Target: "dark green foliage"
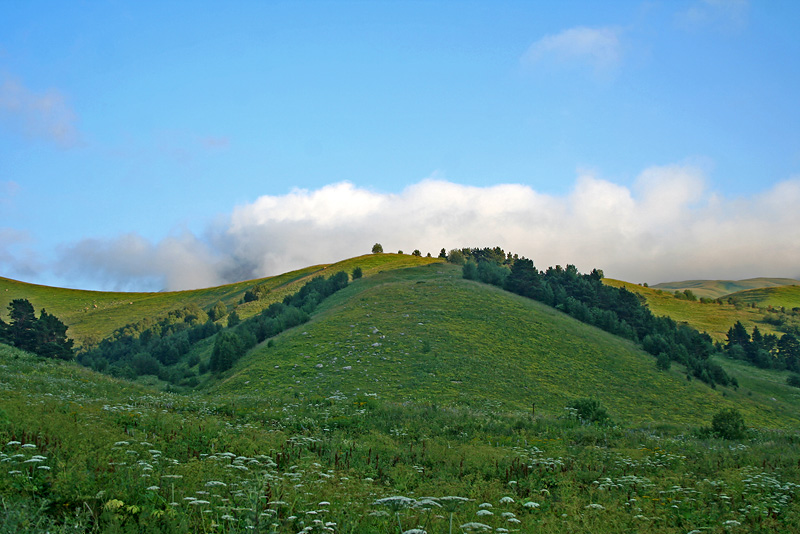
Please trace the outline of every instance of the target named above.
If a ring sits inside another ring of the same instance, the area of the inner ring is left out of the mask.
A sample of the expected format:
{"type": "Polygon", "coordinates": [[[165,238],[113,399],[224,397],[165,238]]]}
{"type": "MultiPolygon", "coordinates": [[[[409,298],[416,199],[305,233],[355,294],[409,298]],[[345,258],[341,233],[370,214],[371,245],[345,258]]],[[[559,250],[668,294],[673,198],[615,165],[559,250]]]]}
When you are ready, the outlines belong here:
{"type": "Polygon", "coordinates": [[[415,249],[412,253],[413,256],[421,257],[422,254],[421,253],[419,249],[415,249]]]}
{"type": "Polygon", "coordinates": [[[658,370],[666,371],[670,369],[671,365],[671,360],[669,356],[666,352],[660,352],[656,357],[656,366],[658,370]]]}
{"type": "Polygon", "coordinates": [[[73,340],[66,337],[67,326],[56,317],[42,309],[39,318],[35,316],[34,307],[25,299],[14,299],[8,306],[11,323],[7,324],[0,320],[0,342],[8,343],[26,351],[32,352],[45,357],[57,359],[69,360],[74,357],[73,346],[73,340]]]}
{"type": "Polygon", "coordinates": [[[793,373],[788,376],[786,382],[789,386],[800,388],[800,375],[796,374],[793,373]]]}
{"type": "Polygon", "coordinates": [[[378,254],[383,253],[383,248],[381,244],[379,243],[375,243],[372,248],[372,253],[374,254],[378,254]]]}
{"type": "Polygon", "coordinates": [[[600,424],[606,424],[610,422],[610,417],[607,411],[597,399],[584,398],[582,399],[578,399],[570,403],[569,407],[575,409],[578,417],[581,421],[600,424]]]}
{"type": "Polygon", "coordinates": [[[227,313],[227,307],[222,301],[217,301],[208,312],[208,317],[213,321],[217,321],[223,318],[227,313]]]}
{"type": "Polygon", "coordinates": [[[237,325],[241,322],[241,320],[236,310],[233,310],[228,316],[227,325],[229,328],[233,327],[237,325]]]}
{"type": "Polygon", "coordinates": [[[737,409],[733,408],[719,410],[713,417],[711,429],[715,436],[725,439],[741,439],[746,437],[746,429],[743,417],[737,409]]]}
{"type": "Polygon", "coordinates": [[[361,278],[363,275],[362,267],[358,266],[353,269],[352,274],[352,279],[355,280],[361,278]]]}
{"type": "Polygon", "coordinates": [[[463,278],[470,280],[477,280],[477,266],[474,261],[470,260],[463,264],[462,269],[462,274],[463,278]]]}
{"type": "Polygon", "coordinates": [[[217,336],[210,361],[210,370],[215,373],[219,373],[230,369],[233,365],[244,353],[246,349],[239,336],[235,333],[231,331],[224,331],[217,336]]]}
{"type": "Polygon", "coordinates": [[[447,253],[445,248],[442,248],[438,256],[438,258],[445,259],[447,259],[447,253]]]}

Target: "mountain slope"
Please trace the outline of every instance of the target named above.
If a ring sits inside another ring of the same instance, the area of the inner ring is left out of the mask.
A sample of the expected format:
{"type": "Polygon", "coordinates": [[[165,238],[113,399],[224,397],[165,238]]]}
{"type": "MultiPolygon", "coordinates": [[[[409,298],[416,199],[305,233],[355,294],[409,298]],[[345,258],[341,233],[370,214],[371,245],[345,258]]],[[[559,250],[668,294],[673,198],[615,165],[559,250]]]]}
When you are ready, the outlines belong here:
{"type": "Polygon", "coordinates": [[[754,304],[760,307],[784,308],[790,310],[800,306],[800,285],[783,286],[763,288],[741,291],[728,295],[729,298],[735,299],[747,304],[754,304]]]}
{"type": "Polygon", "coordinates": [[[650,286],[654,289],[659,289],[672,292],[677,291],[683,291],[688,289],[695,293],[698,297],[717,298],[723,297],[737,292],[760,288],[777,287],[788,285],[795,285],[800,284],[798,280],[786,278],[776,278],[761,277],[735,281],[729,280],[690,280],[661,283],[650,286]]]}
{"type": "Polygon", "coordinates": [[[183,291],[150,293],[89,291],[36,285],[0,277],[0,317],[7,318],[7,305],[12,299],[23,298],[28,299],[37,311],[46,308],[48,312],[57,316],[69,327],[68,335],[76,339],[79,345],[88,340],[99,340],[111,334],[115,329],[148,317],[158,317],[172,310],[193,304],[205,309],[219,301],[231,308],[241,300],[247,290],[256,285],[263,285],[270,289],[269,299],[242,305],[238,311],[243,318],[253,315],[269,304],[295,291],[313,276],[326,275],[342,270],[350,271],[357,266],[361,266],[365,276],[383,270],[442,261],[437,259],[395,254],[374,254],[349,259],[329,265],[312,266],[271,277],[234,283],[216,287],[183,291]]]}
{"type": "Polygon", "coordinates": [[[261,345],[244,358],[212,391],[217,394],[233,394],[257,397],[313,396],[323,398],[361,394],[402,402],[408,400],[439,405],[468,405],[509,410],[530,410],[535,402],[537,410],[556,416],[574,398],[591,396],[599,398],[617,418],[640,422],[698,423],[720,408],[736,406],[760,425],[775,426],[800,423],[798,405],[791,401],[768,407],[750,399],[744,391],[714,390],[696,381],[688,381],[678,368],[666,373],[657,371],[652,357],[632,343],[586,325],[540,303],[486,285],[461,279],[459,268],[444,264],[390,272],[355,282],[326,301],[311,322],[278,336],[271,345],[261,345]]]}

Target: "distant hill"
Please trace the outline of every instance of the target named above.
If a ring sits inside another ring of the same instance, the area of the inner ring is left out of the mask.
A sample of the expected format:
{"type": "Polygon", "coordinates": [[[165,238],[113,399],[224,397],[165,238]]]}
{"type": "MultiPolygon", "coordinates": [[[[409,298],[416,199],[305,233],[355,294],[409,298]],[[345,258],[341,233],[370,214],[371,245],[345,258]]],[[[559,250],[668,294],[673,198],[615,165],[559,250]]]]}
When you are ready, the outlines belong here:
{"type": "Polygon", "coordinates": [[[728,280],[691,280],[661,283],[649,286],[654,289],[659,289],[672,292],[677,291],[691,290],[697,297],[718,298],[746,290],[783,286],[800,285],[800,281],[788,278],[753,278],[749,279],[734,281],[728,280]]]}
{"type": "Polygon", "coordinates": [[[337,263],[312,266],[271,277],[239,282],[211,288],[170,292],[108,292],[58,288],[27,283],[0,277],[0,317],[8,319],[7,305],[13,299],[24,298],[30,301],[38,313],[43,307],[63,321],[69,328],[68,335],[74,338],[79,345],[88,340],[99,340],[111,334],[115,329],[147,317],[154,318],[173,310],[192,304],[206,310],[219,300],[231,308],[241,301],[246,291],[257,285],[266,286],[270,291],[270,298],[241,305],[237,310],[242,319],[251,316],[270,304],[295,291],[312,277],[322,275],[326,276],[340,270],[351,271],[357,266],[361,267],[365,276],[386,269],[402,268],[415,265],[421,265],[442,260],[395,254],[371,254],[345,260],[337,263]]]}
{"type": "Polygon", "coordinates": [[[702,332],[706,332],[716,341],[725,341],[727,332],[736,321],[740,321],[750,331],[756,324],[763,333],[779,333],[772,325],[764,322],[764,311],[744,305],[743,299],[740,304],[729,304],[724,299],[722,303],[715,302],[707,303],[678,299],[670,292],[652,287],[645,287],[622,281],[610,279],[604,279],[604,283],[618,287],[623,287],[645,298],[648,306],[655,315],[668,316],[676,321],[685,323],[702,332]]]}
{"type": "Polygon", "coordinates": [[[755,304],[760,307],[767,307],[791,309],[800,307],[800,285],[788,285],[784,286],[762,288],[736,292],[728,295],[729,298],[736,299],[746,304],[755,304]]]}

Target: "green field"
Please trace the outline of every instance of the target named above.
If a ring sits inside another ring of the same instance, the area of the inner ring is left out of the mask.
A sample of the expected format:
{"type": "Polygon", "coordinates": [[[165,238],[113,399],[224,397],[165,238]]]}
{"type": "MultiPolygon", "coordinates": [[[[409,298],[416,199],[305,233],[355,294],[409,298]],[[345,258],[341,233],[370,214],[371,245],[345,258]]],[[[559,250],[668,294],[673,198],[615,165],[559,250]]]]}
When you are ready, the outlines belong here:
{"type": "MultiPolygon", "coordinates": [[[[128,382],[101,375],[71,362],[49,361],[0,344],[0,532],[348,532],[530,532],[665,533],[794,532],[800,528],[800,390],[786,385],[786,372],[762,370],[724,359],[718,361],[739,382],[739,388],[711,387],[688,377],[678,364],[666,372],[656,370],[655,359],[632,343],[577,321],[553,308],[461,277],[461,268],[432,259],[387,254],[364,256],[326,267],[327,274],[360,266],[366,275],[322,302],[308,322],[255,347],[230,370],[192,390],[169,392],[154,378],[128,382]],[[733,408],[743,415],[748,434],[733,440],[714,437],[708,428],[715,413],[733,408]],[[593,398],[609,411],[609,425],[580,420],[568,406],[580,398],[593,398]]],[[[135,304],[115,305],[110,293],[96,308],[63,320],[79,332],[105,332],[140,316],[135,304]]],[[[156,314],[186,304],[179,294],[212,304],[224,294],[234,304],[253,281],[195,292],[141,295],[138,304],[156,314]]],[[[693,310],[699,322],[730,306],[689,302],[633,285],[665,309],[693,310]]],[[[299,288],[299,281],[321,271],[316,267],[265,280],[275,289],[243,316],[299,288]]],[[[72,309],[87,293],[53,289],[54,303],[44,287],[36,292],[37,307],[72,309]]]]}

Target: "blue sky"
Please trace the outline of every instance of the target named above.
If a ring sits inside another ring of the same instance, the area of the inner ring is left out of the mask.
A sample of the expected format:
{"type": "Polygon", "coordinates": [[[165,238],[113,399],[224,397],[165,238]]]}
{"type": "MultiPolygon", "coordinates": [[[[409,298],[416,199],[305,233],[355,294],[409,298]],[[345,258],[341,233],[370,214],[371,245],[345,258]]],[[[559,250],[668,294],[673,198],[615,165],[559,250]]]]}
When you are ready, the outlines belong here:
{"type": "Polygon", "coordinates": [[[800,275],[800,228],[795,201],[800,201],[800,41],[796,29],[800,3],[735,0],[688,0],[661,2],[234,2],[224,5],[201,2],[3,2],[0,23],[0,275],[37,283],[94,289],[183,289],[267,275],[368,252],[375,241],[391,251],[497,245],[533,258],[537,265],[575,263],[580,269],[603,268],[609,276],[653,283],[673,279],[800,275]]]}

